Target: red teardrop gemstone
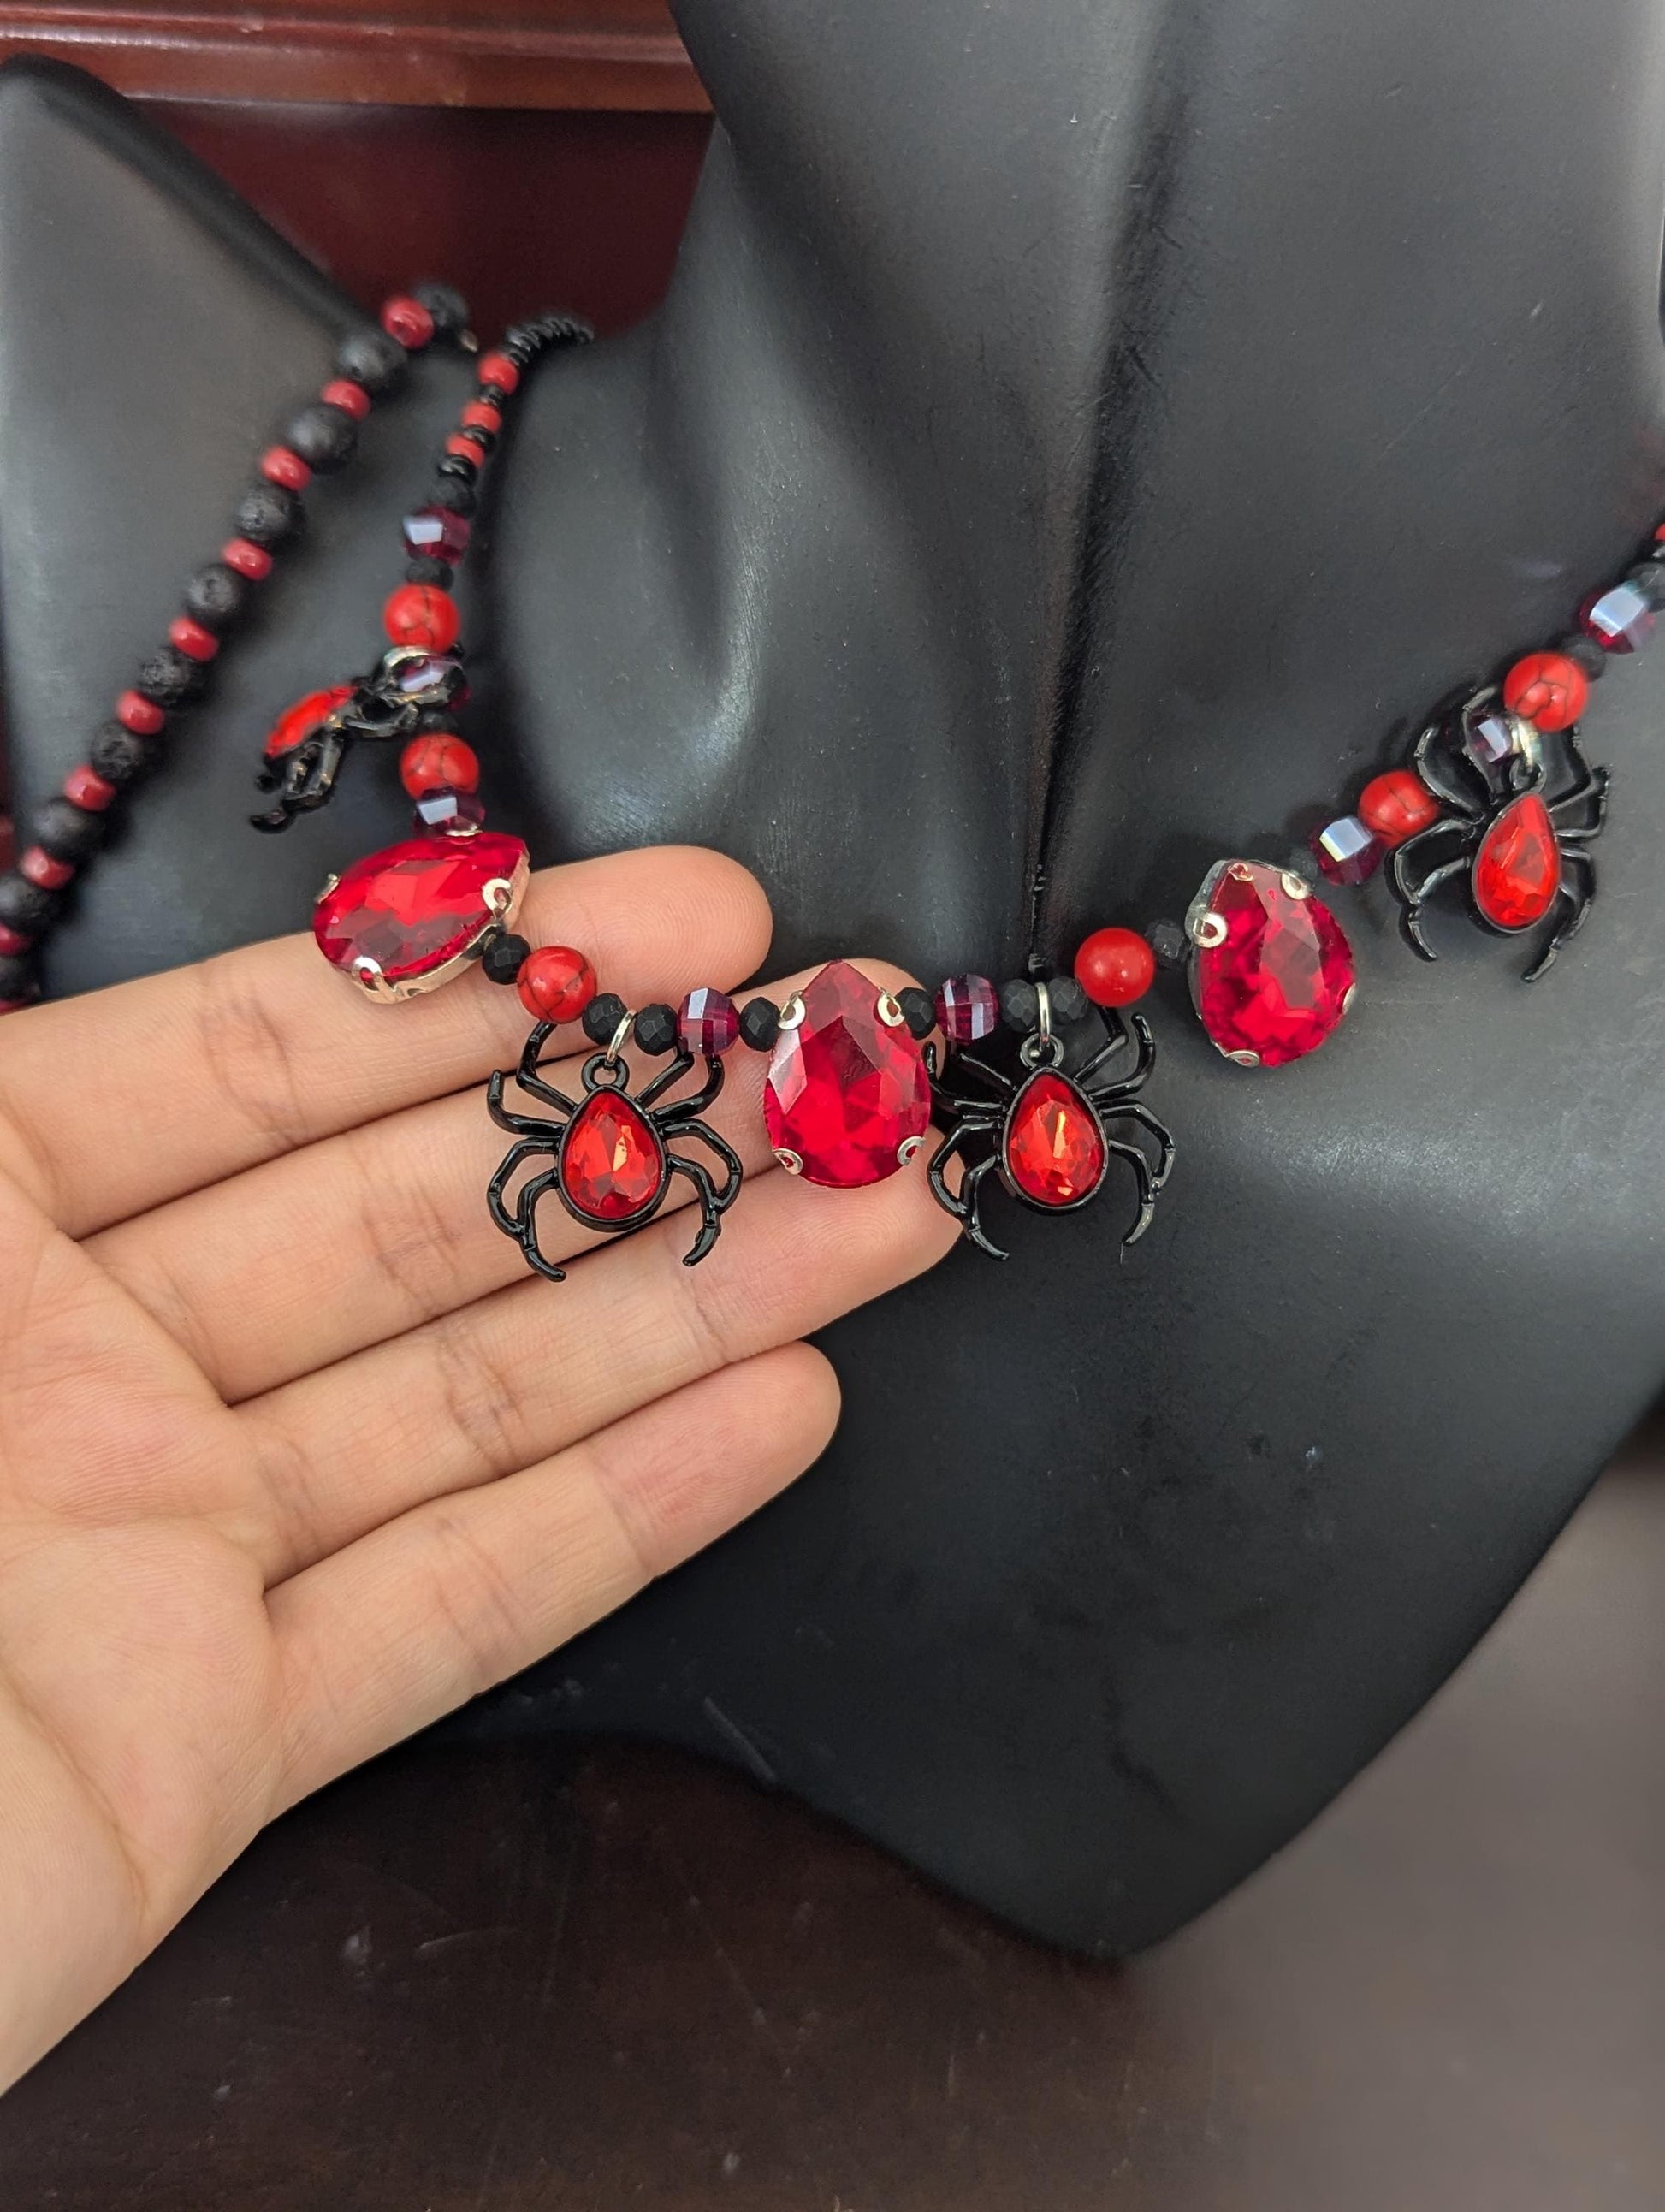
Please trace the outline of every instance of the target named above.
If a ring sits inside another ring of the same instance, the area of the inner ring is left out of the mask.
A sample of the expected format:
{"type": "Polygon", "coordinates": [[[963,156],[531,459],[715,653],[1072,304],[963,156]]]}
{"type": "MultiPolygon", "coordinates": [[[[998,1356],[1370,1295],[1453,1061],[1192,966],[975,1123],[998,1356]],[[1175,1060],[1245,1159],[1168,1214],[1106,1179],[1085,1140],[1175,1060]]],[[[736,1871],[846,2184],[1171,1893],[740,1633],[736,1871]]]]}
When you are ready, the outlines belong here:
{"type": "Polygon", "coordinates": [[[1472,882],[1474,902],[1486,920],[1502,931],[1520,931],[1540,921],[1552,905],[1561,880],[1560,851],[1548,810],[1538,793],[1528,793],[1516,799],[1498,815],[1482,841],[1474,860],[1472,882]]]}
{"type": "Polygon", "coordinates": [[[781,1030],[772,1054],[763,1097],[764,1117],[771,1146],[796,1161],[805,1181],[836,1188],[852,1188],[878,1182],[897,1170],[902,1148],[922,1138],[929,1124],[930,1092],[921,1047],[904,1024],[891,1026],[878,1018],[879,988],[848,962],[836,962],[821,969],[803,991],[802,1022],[781,1030]]]}
{"type": "Polygon", "coordinates": [[[1278,1066],[1316,1049],[1340,1024],[1354,985],[1354,964],[1350,945],[1335,916],[1300,880],[1266,864],[1234,859],[1210,871],[1192,911],[1194,939],[1202,930],[1192,972],[1194,997],[1204,1028],[1221,1052],[1248,1064],[1278,1066]]]}
{"type": "Polygon", "coordinates": [[[641,1215],[659,1195],[667,1174],[662,1146],[643,1112],[619,1091],[606,1088],[589,1096],[570,1122],[562,1146],[559,1166],[562,1189],[576,1210],[588,1219],[615,1228],[641,1215]]]}
{"type": "Polygon", "coordinates": [[[353,974],[362,962],[373,963],[386,984],[414,988],[469,949],[496,917],[485,893],[488,884],[506,879],[517,898],[528,858],[526,845],[517,837],[479,831],[467,837],[424,836],[403,842],[354,863],[316,903],[313,929],[320,949],[333,965],[353,974]]]}
{"type": "Polygon", "coordinates": [[[263,752],[268,760],[279,759],[311,736],[331,714],[351,699],[357,686],[343,684],[317,690],[295,702],[281,714],[266,738],[263,752]]]}
{"type": "Polygon", "coordinates": [[[1044,1206],[1071,1206],[1091,1195],[1103,1178],[1107,1158],[1105,1146],[1094,1114],[1077,1086],[1056,1073],[1044,1069],[1030,1079],[1015,1102],[1006,1138],[1006,1162],[1013,1181],[1025,1195],[1044,1206]]]}

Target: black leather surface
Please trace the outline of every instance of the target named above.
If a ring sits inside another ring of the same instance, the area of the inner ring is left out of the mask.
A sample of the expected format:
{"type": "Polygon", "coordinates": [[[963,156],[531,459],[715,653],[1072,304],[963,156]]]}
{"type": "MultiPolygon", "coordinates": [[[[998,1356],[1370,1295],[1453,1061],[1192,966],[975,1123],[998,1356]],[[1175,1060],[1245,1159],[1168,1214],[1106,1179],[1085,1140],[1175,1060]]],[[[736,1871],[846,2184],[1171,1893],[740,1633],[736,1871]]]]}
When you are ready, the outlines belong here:
{"type": "MultiPolygon", "coordinates": [[[[668,837],[703,839],[751,864],[775,900],[778,964],[858,947],[939,974],[1022,964],[1038,869],[1037,950],[1061,960],[1088,926],[1182,912],[1207,862],[1231,851],[1268,855],[1396,753],[1429,702],[1555,631],[1665,511],[1665,396],[1658,310],[1665,112],[1658,12],[1644,0],[1378,0],[1370,7],[933,0],[685,0],[680,15],[720,118],[675,290],[652,325],[541,376],[525,403],[475,639],[491,632],[494,808],[548,857],[668,837]]],[[[1322,1054],[1264,1077],[1218,1060],[1167,979],[1152,1097],[1183,1146],[1154,1231],[1125,1259],[1113,1203],[1064,1221],[1013,1220],[1007,1267],[969,1255],[828,1334],[847,1410],[822,1468],[757,1522],[465,1722],[469,1728],[642,1730],[742,1762],[1044,1936],[1103,1952],[1146,1943],[1211,1901],[1333,1796],[1463,1655],[1551,1538],[1665,1367],[1663,642],[1599,687],[1588,736],[1616,782],[1596,912],[1553,975],[1525,990],[1520,952],[1449,916],[1431,969],[1400,947],[1384,890],[1337,899],[1360,955],[1361,1004],[1322,1054]]],[[[53,783],[208,550],[257,443],[324,365],[346,305],[114,99],[33,64],[0,76],[0,586],[15,775],[24,802],[53,783]]],[[[402,803],[367,772],[321,820],[269,843],[242,830],[251,754],[276,705],[363,660],[398,512],[460,382],[440,368],[384,417],[163,781],[149,789],[53,956],[65,990],[296,924],[323,871],[401,828],[402,803]]]]}

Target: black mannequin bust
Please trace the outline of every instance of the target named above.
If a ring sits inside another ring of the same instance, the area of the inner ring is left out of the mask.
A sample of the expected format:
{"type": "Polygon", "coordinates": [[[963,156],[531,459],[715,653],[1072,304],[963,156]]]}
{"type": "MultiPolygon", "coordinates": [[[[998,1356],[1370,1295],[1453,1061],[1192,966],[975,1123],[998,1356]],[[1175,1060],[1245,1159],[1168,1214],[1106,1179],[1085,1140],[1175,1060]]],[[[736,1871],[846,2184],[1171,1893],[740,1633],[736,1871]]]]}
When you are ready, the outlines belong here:
{"type": "MultiPolygon", "coordinates": [[[[1367,9],[1164,0],[682,0],[681,21],[719,121],[673,291],[647,326],[542,371],[526,397],[469,635],[487,646],[495,809],[545,860],[670,838],[715,844],[757,871],[779,919],[772,969],[871,949],[926,976],[1064,963],[1088,927],[1179,914],[1215,858],[1284,855],[1318,807],[1343,808],[1440,697],[1557,634],[1665,513],[1660,239],[1665,171],[1662,27],[1648,0],[1376,0],[1367,9]]],[[[1665,939],[1664,641],[1598,689],[1586,734],[1616,793],[1589,926],[1540,984],[1453,908],[1432,920],[1437,967],[1406,952],[1383,886],[1336,899],[1359,957],[1360,1005],[1321,1054],[1273,1074],[1231,1068],[1192,1023],[1181,977],[1158,986],[1157,1104],[1182,1146],[1152,1232],[1124,1257],[1115,1202],[1055,1222],[1000,1214],[1015,1256],[1001,1267],[971,1252],[828,1334],[846,1393],[842,1432],[821,1468],[750,1525],[455,1727],[645,1731],[726,1758],[830,1811],[1034,1932],[1104,1954],[1146,1944],[1205,1906],[1310,1818],[1428,1696],[1519,1585],[1665,1367],[1665,939]]],[[[350,306],[132,110],[71,71],[26,64],[0,76],[0,574],[14,783],[21,808],[53,787],[212,547],[258,444],[326,365],[350,306]]],[[[277,707],[362,663],[401,510],[468,374],[435,362],[375,424],[360,459],[53,946],[48,985],[67,992],[298,926],[325,869],[404,832],[404,802],[363,761],[327,814],[270,841],[245,830],[252,756],[277,707]]]]}

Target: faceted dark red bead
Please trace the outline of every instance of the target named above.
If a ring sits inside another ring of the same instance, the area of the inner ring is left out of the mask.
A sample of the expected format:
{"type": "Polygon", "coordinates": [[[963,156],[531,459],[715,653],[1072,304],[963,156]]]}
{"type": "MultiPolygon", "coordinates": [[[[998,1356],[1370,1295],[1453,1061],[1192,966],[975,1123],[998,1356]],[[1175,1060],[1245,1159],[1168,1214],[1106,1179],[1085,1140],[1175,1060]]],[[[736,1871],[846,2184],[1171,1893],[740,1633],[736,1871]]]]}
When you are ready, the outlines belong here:
{"type": "Polygon", "coordinates": [[[686,994],[678,1012],[678,1037],[683,1049],[692,1054],[719,1056],[731,1049],[739,1036],[738,1012],[727,994],[702,986],[686,994]]]}
{"type": "Polygon", "coordinates": [[[1087,1200],[1102,1182],[1108,1158],[1104,1141],[1094,1112],[1075,1085],[1056,1072],[1042,1069],[1030,1079],[1013,1103],[1006,1140],[1006,1164],[1014,1185],[1036,1203],[1050,1207],[1068,1207],[1087,1200]]]}
{"type": "Polygon", "coordinates": [[[778,1158],[811,1182],[836,1188],[854,1188],[883,1180],[911,1158],[929,1124],[930,1091],[921,1047],[901,1019],[891,1024],[878,1013],[879,988],[850,963],[840,961],[822,969],[800,994],[802,1014],[796,1024],[783,1022],[773,1049],[763,1097],[765,1127],[778,1158]]]}
{"type": "Polygon", "coordinates": [[[1520,931],[1541,920],[1553,902],[1561,879],[1560,851],[1548,810],[1537,793],[1528,793],[1516,799],[1494,819],[1475,856],[1472,880],[1475,905],[1486,920],[1502,931],[1520,931]]]}
{"type": "Polygon", "coordinates": [[[955,1045],[975,1043],[994,1034],[1000,1019],[999,995],[990,979],[975,974],[946,978],[937,991],[935,1004],[938,1022],[945,1038],[955,1045]]]}
{"type": "Polygon", "coordinates": [[[471,525],[468,518],[437,506],[426,506],[405,516],[402,526],[406,550],[412,558],[431,558],[455,566],[465,556],[471,537],[471,525]]]}
{"type": "Polygon", "coordinates": [[[1316,1050],[1334,1032],[1347,1010],[1355,983],[1351,947],[1337,920],[1303,880],[1263,863],[1234,859],[1212,869],[1193,908],[1190,926],[1195,949],[1193,994],[1203,1026],[1221,1053],[1242,1064],[1277,1066],[1316,1050]]]}
{"type": "Polygon", "coordinates": [[[393,846],[355,863],[319,901],[313,918],[319,948],[334,966],[372,981],[377,972],[387,984],[418,984],[469,951],[501,915],[487,897],[488,886],[498,881],[518,886],[527,864],[526,847],[516,837],[482,831],[465,838],[422,836],[393,846]],[[362,963],[374,965],[367,978],[362,963]]]}
{"type": "Polygon", "coordinates": [[[562,1192],[576,1211],[596,1224],[616,1229],[646,1212],[660,1194],[667,1172],[663,1146],[642,1111],[620,1091],[607,1088],[590,1095],[570,1122],[562,1145],[558,1171],[562,1192]]]}

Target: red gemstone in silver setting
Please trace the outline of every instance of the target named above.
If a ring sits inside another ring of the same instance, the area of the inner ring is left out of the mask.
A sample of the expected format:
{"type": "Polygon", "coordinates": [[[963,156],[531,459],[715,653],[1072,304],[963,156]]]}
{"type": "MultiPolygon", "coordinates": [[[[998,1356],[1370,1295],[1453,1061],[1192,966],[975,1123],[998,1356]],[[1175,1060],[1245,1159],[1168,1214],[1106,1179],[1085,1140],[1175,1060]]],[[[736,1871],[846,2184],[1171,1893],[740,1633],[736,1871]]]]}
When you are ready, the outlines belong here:
{"type": "Polygon", "coordinates": [[[518,837],[482,831],[467,836],[426,836],[394,845],[355,862],[326,888],[313,910],[313,935],[325,957],[379,1000],[401,999],[435,988],[467,967],[492,929],[513,919],[529,871],[527,848],[518,837]]]}
{"type": "Polygon", "coordinates": [[[1207,876],[1187,918],[1193,948],[1193,998],[1204,1028],[1221,1053],[1241,1066],[1272,1067],[1301,1057],[1322,1046],[1345,1017],[1354,992],[1354,965],[1351,948],[1338,921],[1301,878],[1261,862],[1235,860],[1218,862],[1207,876]]]}
{"type": "Polygon", "coordinates": [[[784,1010],[763,1092],[764,1117],[769,1141],[782,1165],[811,1182],[835,1188],[854,1188],[884,1180],[912,1158],[930,1124],[930,1087],[921,1045],[910,1034],[894,1000],[852,964],[840,961],[823,969],[784,1010]]]}

